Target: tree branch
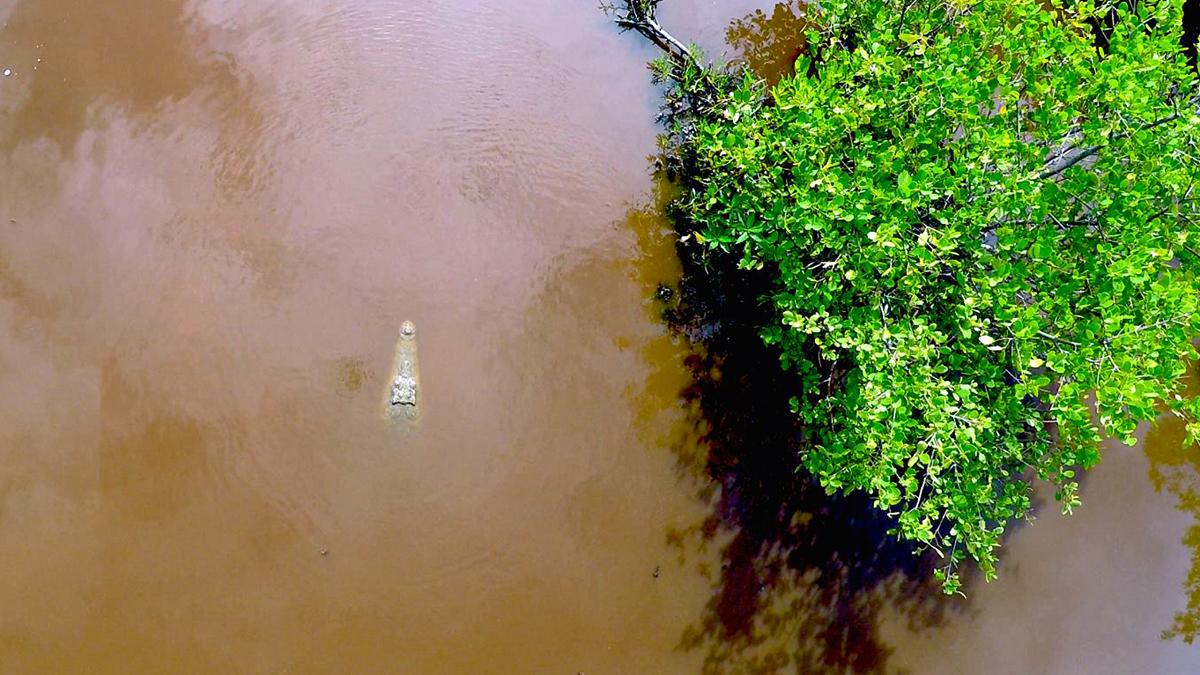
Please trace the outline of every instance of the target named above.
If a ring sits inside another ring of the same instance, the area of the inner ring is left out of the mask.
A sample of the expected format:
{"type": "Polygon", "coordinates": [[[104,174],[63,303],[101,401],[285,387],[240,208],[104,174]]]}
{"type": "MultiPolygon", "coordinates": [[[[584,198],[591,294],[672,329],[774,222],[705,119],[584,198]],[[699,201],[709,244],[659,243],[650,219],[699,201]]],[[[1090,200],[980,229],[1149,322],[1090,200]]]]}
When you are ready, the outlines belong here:
{"type": "Polygon", "coordinates": [[[624,0],[619,7],[611,2],[602,0],[601,6],[621,29],[635,31],[660,48],[678,71],[670,77],[683,84],[682,72],[692,69],[699,74],[702,96],[708,105],[715,105],[720,98],[719,89],[710,76],[711,67],[699,61],[694,50],[663,28],[656,18],[656,8],[660,0],[624,0]]]}
{"type": "Polygon", "coordinates": [[[624,0],[622,8],[607,2],[602,3],[602,8],[614,18],[614,22],[622,29],[636,31],[661,48],[678,65],[692,65],[700,68],[701,64],[697,63],[688,46],[673,36],[658,23],[655,12],[659,0],[624,0]]]}
{"type": "MultiPolygon", "coordinates": [[[[1035,177],[1039,180],[1053,177],[1078,164],[1088,158],[1097,154],[1103,149],[1103,145],[1096,145],[1081,149],[1068,147],[1059,152],[1053,154],[1047,161],[1044,169],[1035,177]],[[1072,149],[1078,151],[1072,154],[1072,149]]],[[[1184,113],[1177,112],[1151,122],[1146,123],[1133,130],[1119,133],[1110,133],[1107,140],[1108,143],[1128,137],[1137,132],[1150,130],[1162,125],[1175,121],[1184,117],[1184,113]]],[[[1189,100],[1189,106],[1200,106],[1200,97],[1196,96],[1189,100]]],[[[1200,114],[1200,107],[1195,111],[1200,114]]]]}

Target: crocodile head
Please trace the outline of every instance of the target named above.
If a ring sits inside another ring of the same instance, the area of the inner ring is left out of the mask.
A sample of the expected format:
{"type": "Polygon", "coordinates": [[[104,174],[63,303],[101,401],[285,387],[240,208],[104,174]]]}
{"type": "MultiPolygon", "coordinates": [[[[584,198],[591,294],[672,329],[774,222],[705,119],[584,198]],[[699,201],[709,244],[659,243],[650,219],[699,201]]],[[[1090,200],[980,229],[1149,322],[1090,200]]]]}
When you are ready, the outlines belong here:
{"type": "Polygon", "coordinates": [[[411,321],[405,320],[400,327],[400,334],[403,339],[410,340],[415,338],[416,330],[415,324],[411,321]]]}

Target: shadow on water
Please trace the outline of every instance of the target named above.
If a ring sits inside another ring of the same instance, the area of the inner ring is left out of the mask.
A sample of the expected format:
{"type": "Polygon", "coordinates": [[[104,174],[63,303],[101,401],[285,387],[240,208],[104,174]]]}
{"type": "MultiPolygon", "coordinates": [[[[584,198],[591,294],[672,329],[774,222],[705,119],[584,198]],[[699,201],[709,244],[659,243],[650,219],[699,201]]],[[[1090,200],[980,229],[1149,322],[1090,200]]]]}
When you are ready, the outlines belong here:
{"type": "MultiPolygon", "coordinates": [[[[1186,607],[1177,614],[1171,627],[1163,632],[1164,639],[1178,638],[1189,644],[1193,643],[1200,634],[1200,447],[1184,445],[1185,426],[1182,420],[1172,415],[1164,415],[1148,434],[1143,445],[1149,464],[1149,476],[1156,491],[1168,493],[1174,497],[1178,509],[1192,516],[1194,521],[1185,534],[1183,543],[1192,550],[1192,565],[1185,583],[1186,607]]],[[[1192,395],[1200,394],[1200,372],[1194,363],[1188,374],[1188,392],[1192,395]]]]}
{"type": "MultiPolygon", "coordinates": [[[[661,215],[669,206],[669,188],[660,187],[655,204],[631,213],[628,222],[637,234],[643,258],[637,267],[643,288],[674,334],[673,340],[692,380],[676,395],[685,413],[664,442],[675,452],[682,479],[693,481],[710,512],[703,520],[670,530],[667,535],[684,565],[694,564],[711,581],[713,594],[701,617],[682,633],[679,649],[704,653],[705,673],[885,673],[890,650],[878,636],[878,614],[885,605],[907,618],[915,629],[939,625],[960,604],[948,601],[929,579],[933,561],[886,534],[894,523],[861,495],[828,495],[809,473],[797,470],[801,431],[786,402],[799,385],[795,377],[781,369],[777,354],[762,344],[756,328],[769,319],[771,308],[760,299],[771,290],[767,276],[737,270],[734,259],[700,261],[694,248],[680,243],[661,215]],[[673,256],[677,247],[682,266],[673,279],[668,266],[652,259],[673,256]],[[721,568],[709,570],[706,561],[715,550],[721,568]]],[[[653,364],[670,349],[652,344],[645,356],[653,364]]]]}
{"type": "MultiPolygon", "coordinates": [[[[653,307],[670,327],[692,381],[676,394],[685,413],[665,442],[676,454],[682,478],[693,481],[711,513],[701,521],[670,530],[667,535],[685,565],[692,561],[711,582],[713,594],[701,617],[682,633],[679,649],[703,652],[705,673],[885,673],[891,649],[879,638],[879,614],[885,606],[907,619],[914,630],[938,625],[964,605],[947,599],[930,579],[934,560],[886,534],[894,523],[861,494],[829,495],[808,472],[796,471],[803,443],[800,425],[786,403],[799,388],[798,378],[780,368],[778,353],[763,344],[757,330],[772,319],[770,275],[738,270],[734,257],[702,259],[695,245],[680,241],[662,214],[670,212],[671,190],[661,180],[653,203],[630,214],[629,225],[638,235],[643,258],[636,266],[646,295],[656,297],[653,307]],[[706,568],[712,552],[718,553],[720,569],[706,568]],[[675,270],[652,260],[677,257],[675,270]]],[[[800,48],[804,23],[800,5],[793,0],[733,22],[726,35],[748,65],[771,82],[790,71],[800,48]]],[[[648,348],[647,361],[663,358],[662,346],[648,348]]]]}
{"type": "Polygon", "coordinates": [[[740,53],[742,59],[749,68],[772,85],[794,71],[795,60],[801,55],[805,42],[804,31],[809,28],[806,12],[807,4],[798,0],[786,0],[775,5],[769,14],[760,9],[742,18],[733,20],[726,31],[726,41],[740,53]]]}

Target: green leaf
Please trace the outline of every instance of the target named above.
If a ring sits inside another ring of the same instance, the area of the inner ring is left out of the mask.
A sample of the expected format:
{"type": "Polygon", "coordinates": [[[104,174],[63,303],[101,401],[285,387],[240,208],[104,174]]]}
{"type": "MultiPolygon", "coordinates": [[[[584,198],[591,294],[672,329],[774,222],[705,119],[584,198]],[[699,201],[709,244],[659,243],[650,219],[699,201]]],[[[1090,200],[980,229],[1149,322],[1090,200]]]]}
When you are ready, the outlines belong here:
{"type": "Polygon", "coordinates": [[[941,549],[940,579],[948,592],[960,592],[956,569],[969,558],[990,578],[996,574],[1000,534],[1030,508],[1024,466],[1055,484],[1065,512],[1078,507],[1076,468],[1095,465],[1103,438],[1131,440],[1139,422],[1153,420],[1165,406],[1188,418],[1188,430],[1200,438],[1200,405],[1177,391],[1185,359],[1197,357],[1191,340],[1200,333],[1200,205],[1193,188],[1200,180],[1200,121],[1184,103],[1199,96],[1195,73],[1180,54],[1178,3],[1130,5],[993,0],[911,3],[901,0],[835,0],[806,32],[806,49],[796,71],[774,83],[691,66],[672,80],[664,151],[683,192],[672,212],[700,246],[680,247],[702,269],[741,265],[737,274],[719,275],[722,294],[771,292],[762,300],[774,313],[755,328],[801,383],[786,396],[804,428],[806,451],[800,461],[828,491],[863,491],[897,518],[896,536],[941,549]],[[1060,167],[1046,153],[1065,144],[1096,149],[1083,161],[1060,167]],[[1113,30],[1109,50],[1097,50],[1091,25],[1100,10],[1113,30]],[[843,40],[852,25],[855,48],[847,51],[843,40]]]}

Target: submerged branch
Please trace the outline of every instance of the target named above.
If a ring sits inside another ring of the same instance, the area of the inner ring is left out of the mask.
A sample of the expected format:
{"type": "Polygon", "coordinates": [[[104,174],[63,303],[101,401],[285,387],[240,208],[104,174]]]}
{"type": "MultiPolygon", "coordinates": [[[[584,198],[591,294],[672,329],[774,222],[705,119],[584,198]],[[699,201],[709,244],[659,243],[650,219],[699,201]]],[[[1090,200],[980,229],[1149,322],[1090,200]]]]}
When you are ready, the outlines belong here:
{"type": "Polygon", "coordinates": [[[663,28],[657,21],[655,13],[656,0],[627,0],[625,12],[617,17],[616,22],[619,26],[627,30],[635,30],[657,45],[673,57],[683,59],[697,66],[688,47],[663,28]]]}
{"type": "Polygon", "coordinates": [[[714,107],[720,99],[720,88],[713,78],[713,67],[700,61],[697,50],[684,43],[661,26],[656,17],[656,8],[660,0],[624,0],[619,7],[609,2],[602,2],[602,7],[622,30],[637,32],[662,50],[674,71],[668,75],[686,89],[685,83],[689,82],[684,73],[693,73],[697,76],[690,81],[693,94],[697,94],[707,107],[714,107]]]}
{"type": "Polygon", "coordinates": [[[603,3],[602,8],[614,17],[615,23],[624,30],[636,31],[661,48],[676,65],[683,66],[690,65],[702,69],[702,64],[698,63],[688,46],[673,36],[658,23],[655,12],[659,0],[625,0],[621,9],[610,3],[603,3]]]}

